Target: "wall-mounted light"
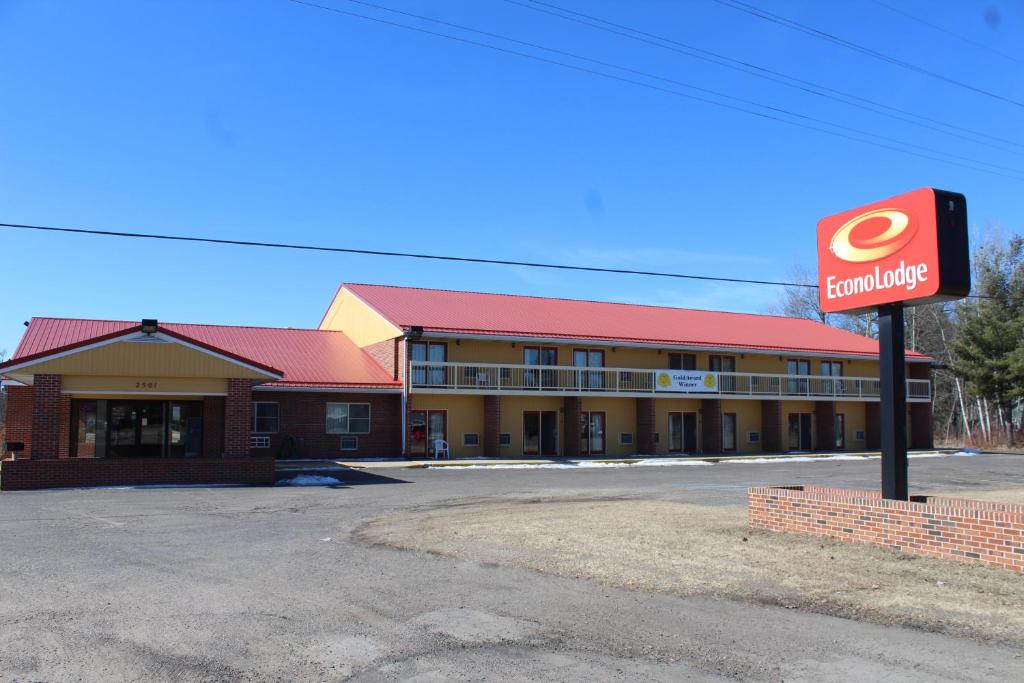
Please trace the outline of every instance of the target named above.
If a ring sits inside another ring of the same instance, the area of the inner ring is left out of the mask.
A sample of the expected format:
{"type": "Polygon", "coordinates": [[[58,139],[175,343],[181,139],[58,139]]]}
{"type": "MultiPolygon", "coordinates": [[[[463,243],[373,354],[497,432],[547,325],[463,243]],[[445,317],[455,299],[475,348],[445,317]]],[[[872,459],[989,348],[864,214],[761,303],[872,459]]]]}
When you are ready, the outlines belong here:
{"type": "Polygon", "coordinates": [[[462,340],[456,339],[455,341],[455,345],[458,346],[460,346],[460,341],[462,340]]]}
{"type": "Polygon", "coordinates": [[[414,341],[420,339],[423,335],[423,331],[424,331],[422,326],[412,326],[405,329],[403,333],[406,340],[410,341],[414,341]]]}
{"type": "Polygon", "coordinates": [[[142,319],[141,324],[141,331],[146,334],[153,334],[157,332],[158,328],[158,323],[157,319],[142,319]]]}

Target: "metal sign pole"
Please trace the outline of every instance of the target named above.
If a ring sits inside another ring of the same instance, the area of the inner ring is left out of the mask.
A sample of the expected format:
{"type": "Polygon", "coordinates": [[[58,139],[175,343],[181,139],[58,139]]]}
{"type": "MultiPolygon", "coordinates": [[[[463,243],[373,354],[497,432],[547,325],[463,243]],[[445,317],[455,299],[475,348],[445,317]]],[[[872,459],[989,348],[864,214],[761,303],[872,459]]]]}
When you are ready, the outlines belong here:
{"type": "Polygon", "coordinates": [[[906,374],[904,336],[904,306],[902,302],[878,306],[878,327],[880,350],[880,435],[882,458],[882,496],[887,499],[908,500],[908,467],[906,438],[907,434],[906,395],[906,374]]]}

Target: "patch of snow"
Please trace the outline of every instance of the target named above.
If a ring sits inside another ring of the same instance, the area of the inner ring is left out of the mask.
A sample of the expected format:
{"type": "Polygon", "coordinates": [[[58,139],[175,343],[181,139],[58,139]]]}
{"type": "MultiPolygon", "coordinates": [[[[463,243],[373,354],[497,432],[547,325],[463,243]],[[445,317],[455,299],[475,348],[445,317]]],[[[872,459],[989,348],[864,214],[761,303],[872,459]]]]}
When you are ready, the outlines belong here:
{"type": "MultiPolygon", "coordinates": [[[[529,463],[457,466],[443,466],[435,469],[456,469],[460,470],[471,469],[577,469],[600,468],[623,468],[653,466],[665,466],[688,465],[708,466],[715,464],[701,460],[688,460],[657,458],[653,458],[632,462],[604,462],[582,461],[555,463],[529,463]]],[[[436,468],[427,465],[431,470],[436,468]]]]}
{"type": "Polygon", "coordinates": [[[810,456],[790,456],[768,457],[741,459],[731,459],[723,460],[722,463],[741,464],[796,463],[830,461],[846,461],[863,460],[868,459],[864,456],[837,454],[839,455],[823,456],[818,457],[810,456]]]}
{"type": "Polygon", "coordinates": [[[281,486],[333,486],[342,484],[341,481],[333,477],[303,474],[290,479],[278,481],[276,485],[281,486]]]}

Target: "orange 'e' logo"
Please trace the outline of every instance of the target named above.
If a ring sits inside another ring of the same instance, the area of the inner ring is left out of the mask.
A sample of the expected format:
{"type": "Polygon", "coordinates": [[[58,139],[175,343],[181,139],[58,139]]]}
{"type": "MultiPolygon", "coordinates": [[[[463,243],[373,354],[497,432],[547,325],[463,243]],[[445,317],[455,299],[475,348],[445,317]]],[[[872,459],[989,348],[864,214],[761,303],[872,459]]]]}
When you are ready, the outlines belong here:
{"type": "Polygon", "coordinates": [[[861,263],[874,261],[885,258],[897,252],[911,241],[916,231],[916,226],[911,225],[910,218],[906,213],[897,209],[884,208],[870,211],[854,217],[841,226],[832,237],[829,249],[838,259],[853,263],[861,263]],[[885,230],[876,235],[858,239],[854,232],[860,226],[871,219],[886,219],[889,224],[885,230]]]}

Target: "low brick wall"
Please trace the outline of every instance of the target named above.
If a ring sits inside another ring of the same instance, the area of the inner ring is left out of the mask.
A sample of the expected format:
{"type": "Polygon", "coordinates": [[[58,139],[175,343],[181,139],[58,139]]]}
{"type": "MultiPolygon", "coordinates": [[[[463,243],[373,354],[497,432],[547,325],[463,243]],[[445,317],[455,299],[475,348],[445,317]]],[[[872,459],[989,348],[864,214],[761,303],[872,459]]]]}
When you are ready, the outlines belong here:
{"type": "Polygon", "coordinates": [[[79,459],[41,459],[7,460],[0,462],[0,491],[7,491],[73,487],[160,484],[226,484],[269,485],[275,483],[275,464],[273,458],[119,458],[101,459],[83,458],[79,459]]]}
{"type": "Polygon", "coordinates": [[[869,543],[913,554],[951,559],[972,560],[1024,573],[1024,506],[953,498],[914,496],[910,502],[882,499],[879,491],[809,486],[751,487],[748,491],[749,524],[753,528],[825,536],[852,543],[869,543]]]}

